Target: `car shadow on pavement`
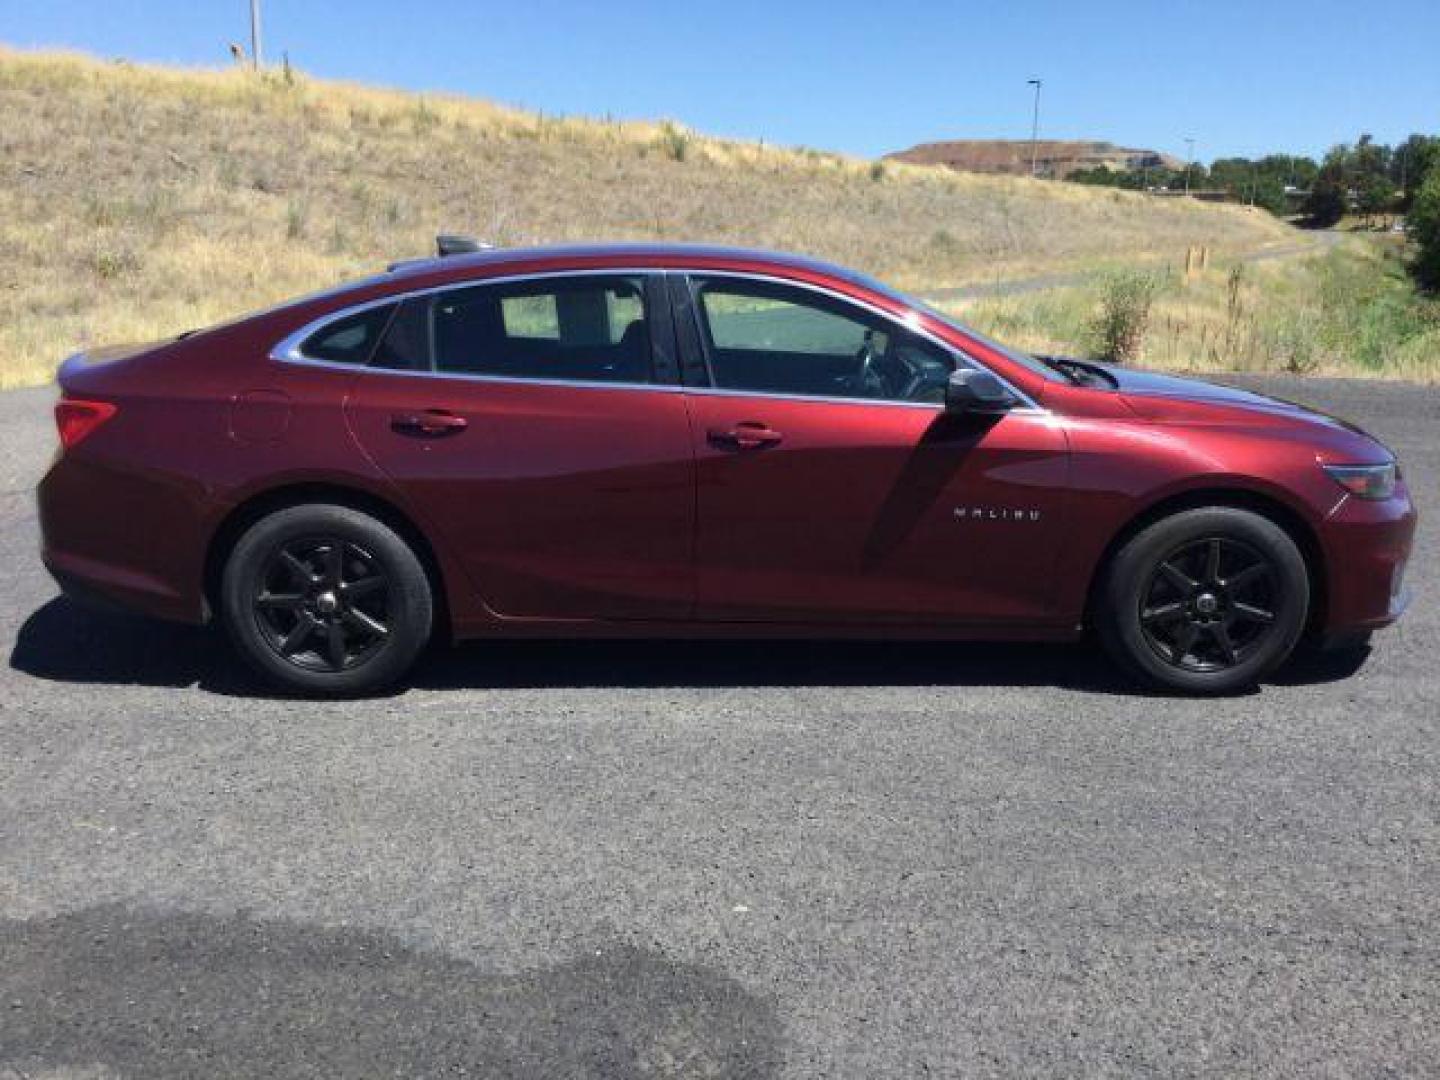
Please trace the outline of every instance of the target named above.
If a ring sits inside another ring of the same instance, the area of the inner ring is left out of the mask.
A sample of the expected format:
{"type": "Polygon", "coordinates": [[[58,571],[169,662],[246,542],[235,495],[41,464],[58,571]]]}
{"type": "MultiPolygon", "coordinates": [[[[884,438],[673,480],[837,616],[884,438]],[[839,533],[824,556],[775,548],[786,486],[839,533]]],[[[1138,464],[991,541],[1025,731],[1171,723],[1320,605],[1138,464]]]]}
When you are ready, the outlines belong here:
{"type": "MultiPolygon", "coordinates": [[[[491,689],[803,686],[1046,686],[1103,694],[1142,694],[1089,645],[830,641],[626,641],[496,641],[433,649],[417,667],[405,686],[432,689],[491,689]]],[[[212,692],[245,697],[270,693],[253,678],[215,630],[169,624],[80,606],[60,596],[39,608],[22,624],[10,657],[11,668],[42,679],[83,684],[132,684],[165,687],[198,686],[212,692]]],[[[1307,656],[1287,666],[1273,681],[1285,685],[1333,681],[1354,673],[1364,656],[1346,653],[1337,657],[1307,656]]]]}
{"type": "MultiPolygon", "coordinates": [[[[496,641],[433,649],[418,664],[407,687],[494,689],[709,686],[1057,685],[1101,692],[1134,693],[1094,650],[1073,646],[911,642],[717,641],[496,641]]],[[[215,693],[248,696],[270,693],[246,669],[216,630],[170,624],[83,606],[59,596],[33,612],[20,629],[10,659],[11,668],[41,679],[79,684],[132,684],[175,688],[196,685],[215,693]]]]}
{"type": "Polygon", "coordinates": [[[250,682],[217,634],[208,629],[174,624],[75,603],[64,597],[56,597],[35,610],[20,627],[10,657],[11,668],[45,680],[85,684],[128,684],[178,688],[197,684],[221,692],[246,693],[250,682]]]}
{"type": "Polygon", "coordinates": [[[503,972],[413,946],[384,932],[251,917],[151,910],[105,905],[47,917],[0,920],[0,994],[5,1012],[0,1048],[0,1074],[54,1075],[73,1067],[98,1076],[417,1076],[548,1077],[682,1075],[762,1078],[777,1075],[783,1056],[783,1032],[774,1003],[756,996],[722,973],[619,940],[592,942],[571,961],[537,971],[503,972]]]}

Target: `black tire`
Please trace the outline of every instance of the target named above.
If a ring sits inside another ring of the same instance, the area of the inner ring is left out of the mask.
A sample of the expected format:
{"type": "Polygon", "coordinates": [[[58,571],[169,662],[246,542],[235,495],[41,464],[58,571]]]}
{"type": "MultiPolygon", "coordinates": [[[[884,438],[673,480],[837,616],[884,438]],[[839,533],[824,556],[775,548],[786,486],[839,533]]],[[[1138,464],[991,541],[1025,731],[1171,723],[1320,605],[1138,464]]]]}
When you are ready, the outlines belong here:
{"type": "Polygon", "coordinates": [[[431,637],[434,607],[429,578],[413,550],[393,529],[369,515],[341,505],[308,504],[281,509],[257,521],[240,537],[225,563],[221,592],[221,615],[231,640],[244,659],[271,684],[307,696],[351,696],[375,692],[390,686],[408,671],[431,637]]]}
{"type": "Polygon", "coordinates": [[[1284,662],[1296,647],[1305,628],[1310,602],[1309,576],[1301,551],[1286,531],[1266,517],[1236,508],[1210,507],[1179,512],[1144,528],[1122,546],[1105,570],[1096,611],[1097,630],[1107,651],[1123,668],[1150,687],[1193,694],[1227,694],[1250,688],[1284,662]]]}

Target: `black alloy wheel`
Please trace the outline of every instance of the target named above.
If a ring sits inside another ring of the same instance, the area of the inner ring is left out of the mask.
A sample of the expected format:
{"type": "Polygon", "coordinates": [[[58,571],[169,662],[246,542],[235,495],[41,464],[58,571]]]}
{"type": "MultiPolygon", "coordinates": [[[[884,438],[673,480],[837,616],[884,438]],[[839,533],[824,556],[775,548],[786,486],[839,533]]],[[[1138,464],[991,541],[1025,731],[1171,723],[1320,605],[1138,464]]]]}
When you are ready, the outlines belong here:
{"type": "Polygon", "coordinates": [[[431,637],[434,607],[430,577],[409,543],[388,524],[352,507],[327,504],[305,504],[280,509],[253,523],[235,544],[226,561],[221,586],[221,617],[238,651],[262,675],[283,689],[308,695],[345,696],[379,691],[404,675],[431,637]]]}
{"type": "Polygon", "coordinates": [[[1163,660],[1186,671],[1212,672],[1235,666],[1260,647],[1276,626],[1275,568],[1269,559],[1250,545],[1231,538],[1211,537],[1186,543],[1160,561],[1143,595],[1139,615],[1145,639],[1163,660]]]}
{"type": "Polygon", "coordinates": [[[1180,511],[1149,524],[1129,538],[1110,560],[1097,587],[1093,616],[1102,644],[1121,666],[1152,688],[1196,694],[1226,694],[1250,688],[1285,661],[1302,637],[1310,610],[1310,573],[1297,542],[1278,522],[1253,511],[1235,507],[1213,506],[1180,511]]]}
{"type": "Polygon", "coordinates": [[[305,670],[339,672],[363,663],[389,637],[388,579],[374,557],[362,547],[335,536],[299,539],[280,545],[259,577],[252,607],[261,634],[280,657],[305,670]]]}

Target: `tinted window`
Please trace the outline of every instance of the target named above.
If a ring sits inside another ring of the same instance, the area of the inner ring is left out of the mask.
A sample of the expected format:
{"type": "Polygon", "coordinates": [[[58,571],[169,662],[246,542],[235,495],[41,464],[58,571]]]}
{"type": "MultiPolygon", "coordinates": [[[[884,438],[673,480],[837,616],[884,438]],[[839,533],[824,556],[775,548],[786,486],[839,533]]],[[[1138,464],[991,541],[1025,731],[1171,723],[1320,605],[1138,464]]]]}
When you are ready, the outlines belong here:
{"type": "Polygon", "coordinates": [[[405,300],[396,313],[383,339],[379,344],[370,362],[371,366],[400,370],[431,371],[429,340],[430,301],[424,299],[405,300]]]}
{"type": "Polygon", "coordinates": [[[725,288],[708,287],[702,291],[702,301],[714,346],[721,350],[762,350],[820,355],[844,353],[854,356],[873,331],[869,325],[820,307],[797,303],[790,297],[741,293],[725,288]]]}
{"type": "Polygon", "coordinates": [[[758,282],[716,278],[696,281],[697,305],[714,385],[727,389],[817,396],[939,403],[954,362],[946,351],[850,304],[807,290],[758,282]]]}
{"type": "Polygon", "coordinates": [[[584,381],[651,382],[650,341],[641,280],[621,277],[582,276],[459,288],[405,302],[376,353],[374,364],[388,368],[524,378],[584,381]]]}
{"type": "Polygon", "coordinates": [[[301,347],[301,353],[307,358],[335,363],[354,364],[367,363],[394,309],[393,304],[366,310],[331,323],[310,336],[301,347]]]}

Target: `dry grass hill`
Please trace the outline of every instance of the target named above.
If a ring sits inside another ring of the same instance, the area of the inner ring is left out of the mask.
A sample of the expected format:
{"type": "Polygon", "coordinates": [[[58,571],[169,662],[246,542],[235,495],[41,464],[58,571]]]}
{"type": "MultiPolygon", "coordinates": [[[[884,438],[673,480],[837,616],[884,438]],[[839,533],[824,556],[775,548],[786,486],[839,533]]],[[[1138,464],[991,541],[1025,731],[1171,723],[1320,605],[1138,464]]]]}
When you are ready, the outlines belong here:
{"type": "MultiPolygon", "coordinates": [[[[1028,140],[952,140],[922,144],[887,156],[887,160],[923,165],[942,165],[959,171],[1020,176],[1031,176],[1032,146],[1028,140]]],[[[1185,163],[1155,150],[1120,147],[1110,142],[1038,140],[1033,148],[1037,171],[1042,175],[1064,177],[1077,170],[1102,167],[1119,171],[1160,166],[1169,169],[1180,169],[1185,163]]]]}
{"type": "Polygon", "coordinates": [[[311,79],[298,73],[182,70],[0,48],[0,387],[45,380],[67,350],[96,341],[144,339],[185,329],[373,270],[393,258],[425,252],[441,229],[470,230],[508,244],[581,239],[684,239],[780,247],[837,259],[912,287],[940,286],[1147,256],[1174,258],[1193,242],[1234,253],[1284,242],[1288,230],[1264,213],[1145,198],[1127,193],[843,157],[834,154],[704,138],[674,123],[612,122],[539,115],[465,98],[424,96],[311,79]]]}

